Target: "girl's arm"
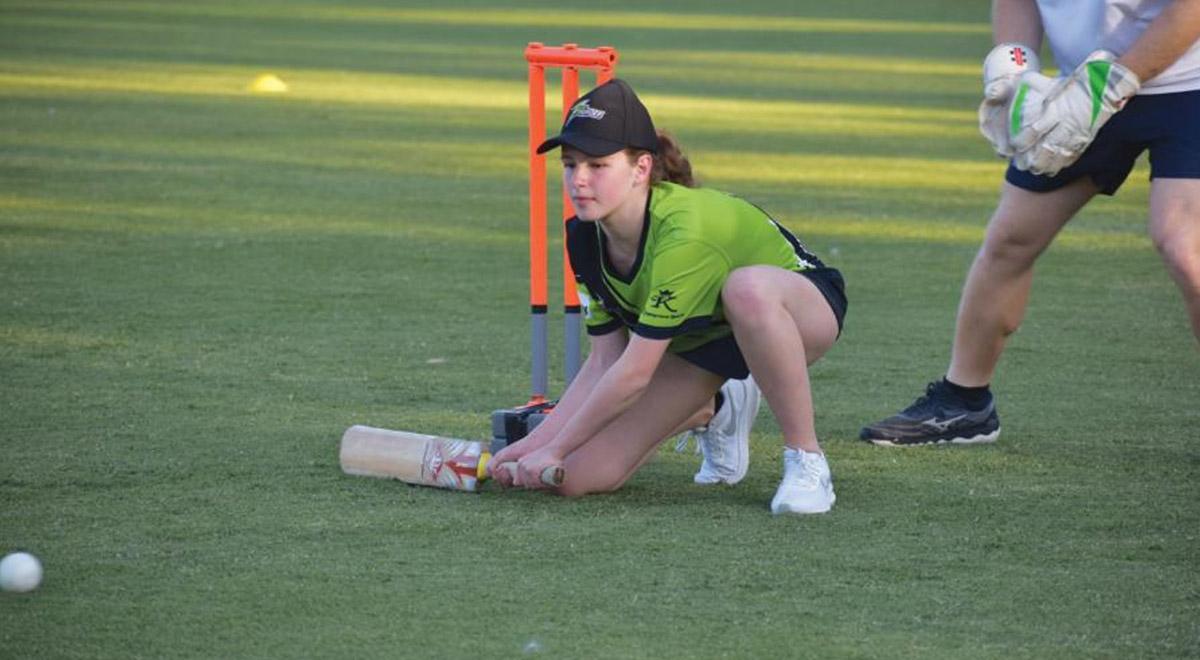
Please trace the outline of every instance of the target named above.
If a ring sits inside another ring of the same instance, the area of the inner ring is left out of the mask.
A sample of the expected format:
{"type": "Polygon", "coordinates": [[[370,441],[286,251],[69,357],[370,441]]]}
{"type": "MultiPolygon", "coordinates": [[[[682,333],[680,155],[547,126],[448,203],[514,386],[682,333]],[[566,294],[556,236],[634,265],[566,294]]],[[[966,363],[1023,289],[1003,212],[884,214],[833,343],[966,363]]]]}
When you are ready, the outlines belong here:
{"type": "Polygon", "coordinates": [[[536,486],[540,484],[540,475],[546,468],[561,466],[567,455],[587,442],[630,407],[643,393],[658,367],[671,340],[649,339],[635,335],[630,340],[618,359],[600,377],[586,398],[552,438],[536,450],[526,454],[519,461],[517,484],[536,486]]]}
{"type": "MultiPolygon", "coordinates": [[[[533,431],[519,441],[508,446],[496,454],[489,465],[494,466],[517,461],[525,455],[544,446],[554,438],[582,406],[601,378],[621,356],[628,342],[628,334],[624,328],[614,332],[590,338],[590,351],[584,363],[551,412],[533,431]]],[[[502,485],[511,485],[512,478],[508,470],[497,470],[491,474],[502,485]]]]}

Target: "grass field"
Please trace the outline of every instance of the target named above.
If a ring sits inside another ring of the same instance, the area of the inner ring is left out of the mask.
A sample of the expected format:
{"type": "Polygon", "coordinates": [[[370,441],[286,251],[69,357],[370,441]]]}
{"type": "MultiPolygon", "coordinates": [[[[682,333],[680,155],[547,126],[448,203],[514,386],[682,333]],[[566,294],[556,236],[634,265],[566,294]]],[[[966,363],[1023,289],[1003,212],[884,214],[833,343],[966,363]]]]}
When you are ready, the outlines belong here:
{"type": "Polygon", "coordinates": [[[1146,169],[1141,165],[1119,195],[1088,207],[1042,260],[1026,324],[1014,338],[995,381],[1005,433],[994,447],[881,451],[856,440],[859,427],[905,405],[946,367],[958,292],[992,206],[1003,168],[974,128],[981,58],[990,44],[986,2],[793,2],[758,0],[569,5],[525,0],[299,1],[0,0],[0,553],[27,548],[45,562],[45,584],[31,595],[0,594],[0,658],[1169,658],[1200,657],[1200,357],[1177,295],[1145,235],[1146,169]],[[741,485],[713,490],[690,483],[699,458],[665,450],[616,495],[570,500],[534,493],[451,493],[341,475],[336,452],[342,430],[353,422],[484,439],[490,410],[524,401],[529,379],[526,273],[525,43],[612,45],[660,125],[677,133],[706,182],[762,204],[847,275],[851,306],[843,341],[813,371],[819,430],[833,467],[839,504],[823,518],[773,518],[766,510],[780,472],[778,429],[765,409],[753,435],[751,473],[741,485]],[[268,70],[291,85],[287,94],[253,95],[247,85],[268,70]]]}

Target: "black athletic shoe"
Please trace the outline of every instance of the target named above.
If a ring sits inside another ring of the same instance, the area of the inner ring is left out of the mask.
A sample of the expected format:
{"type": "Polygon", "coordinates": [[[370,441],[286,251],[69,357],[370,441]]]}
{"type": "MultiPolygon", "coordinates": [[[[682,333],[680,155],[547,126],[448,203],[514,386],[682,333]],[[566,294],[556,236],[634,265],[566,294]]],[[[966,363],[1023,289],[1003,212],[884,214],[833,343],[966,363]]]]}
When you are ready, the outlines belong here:
{"type": "Polygon", "coordinates": [[[860,439],[882,446],[912,446],[944,443],[969,444],[993,442],[997,439],[1000,431],[999,419],[992,399],[982,411],[972,411],[964,407],[951,396],[942,380],[928,384],[925,394],[900,413],[872,425],[862,428],[860,439]]]}

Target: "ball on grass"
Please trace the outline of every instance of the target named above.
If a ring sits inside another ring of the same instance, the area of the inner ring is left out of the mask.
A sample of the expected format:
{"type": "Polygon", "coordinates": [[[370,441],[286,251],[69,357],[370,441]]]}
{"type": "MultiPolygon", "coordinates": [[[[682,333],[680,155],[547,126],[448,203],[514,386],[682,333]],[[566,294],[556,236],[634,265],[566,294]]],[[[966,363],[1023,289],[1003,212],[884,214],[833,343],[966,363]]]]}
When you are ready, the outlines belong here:
{"type": "Polygon", "coordinates": [[[0,589],[11,592],[28,592],[37,588],[40,584],[43,574],[43,569],[39,560],[33,555],[23,552],[17,552],[5,556],[0,562],[0,589]]]}

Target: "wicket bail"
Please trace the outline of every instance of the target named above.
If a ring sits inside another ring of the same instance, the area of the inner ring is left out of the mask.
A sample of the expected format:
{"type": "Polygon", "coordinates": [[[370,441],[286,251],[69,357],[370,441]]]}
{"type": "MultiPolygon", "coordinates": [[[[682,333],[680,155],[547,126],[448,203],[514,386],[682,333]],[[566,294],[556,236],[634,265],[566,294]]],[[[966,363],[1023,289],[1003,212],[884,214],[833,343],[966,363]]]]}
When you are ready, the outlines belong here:
{"type": "MultiPolygon", "coordinates": [[[[579,96],[579,69],[596,70],[597,86],[612,79],[618,58],[617,51],[610,47],[580,48],[575,44],[566,44],[560,47],[548,47],[536,42],[529,44],[524,53],[529,66],[530,237],[530,291],[532,359],[532,387],[530,404],[546,402],[548,394],[548,338],[547,334],[548,280],[546,157],[535,152],[546,137],[545,72],[547,68],[562,68],[562,111],[564,121],[570,108],[579,96]]],[[[580,307],[564,239],[563,257],[564,353],[564,380],[569,385],[578,371],[581,359],[580,334],[581,330],[580,307]]],[[[562,193],[564,222],[573,215],[566,189],[562,193]]]]}

